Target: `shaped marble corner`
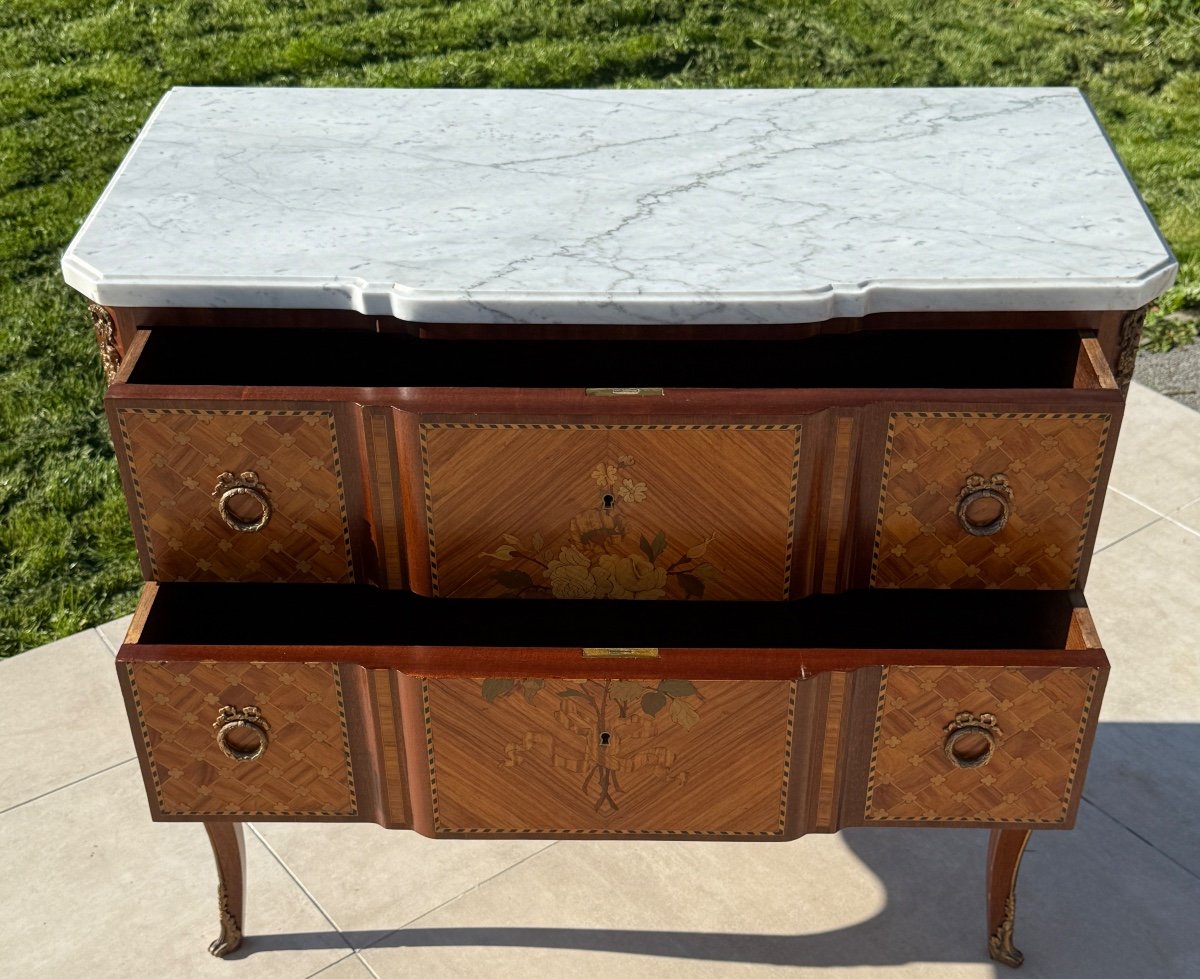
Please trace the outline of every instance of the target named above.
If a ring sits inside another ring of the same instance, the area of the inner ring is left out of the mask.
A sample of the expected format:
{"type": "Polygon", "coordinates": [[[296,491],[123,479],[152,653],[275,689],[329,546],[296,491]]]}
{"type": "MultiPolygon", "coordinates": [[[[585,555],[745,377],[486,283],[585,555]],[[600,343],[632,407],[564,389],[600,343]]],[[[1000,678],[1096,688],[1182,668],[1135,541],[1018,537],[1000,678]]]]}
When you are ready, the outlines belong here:
{"type": "Polygon", "coordinates": [[[340,309],[432,322],[772,324],[905,311],[1137,309],[1171,286],[1177,266],[1086,102],[1075,89],[548,91],[178,88],[167,94],[63,258],[64,277],[92,300],[108,305],[340,309]]]}

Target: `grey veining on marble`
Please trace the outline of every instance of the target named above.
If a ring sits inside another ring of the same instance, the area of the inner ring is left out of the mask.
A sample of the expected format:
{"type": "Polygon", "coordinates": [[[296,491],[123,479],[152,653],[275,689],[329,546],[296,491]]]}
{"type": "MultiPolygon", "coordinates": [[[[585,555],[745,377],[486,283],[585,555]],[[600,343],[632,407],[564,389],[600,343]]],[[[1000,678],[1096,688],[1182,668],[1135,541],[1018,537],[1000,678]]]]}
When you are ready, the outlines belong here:
{"type": "Polygon", "coordinates": [[[779,323],[902,311],[1139,308],[1171,285],[1177,267],[1083,97],[1074,89],[715,90],[437,90],[176,88],[167,93],[62,260],[66,281],[93,300],[109,305],[344,309],[429,322],[779,323]]]}

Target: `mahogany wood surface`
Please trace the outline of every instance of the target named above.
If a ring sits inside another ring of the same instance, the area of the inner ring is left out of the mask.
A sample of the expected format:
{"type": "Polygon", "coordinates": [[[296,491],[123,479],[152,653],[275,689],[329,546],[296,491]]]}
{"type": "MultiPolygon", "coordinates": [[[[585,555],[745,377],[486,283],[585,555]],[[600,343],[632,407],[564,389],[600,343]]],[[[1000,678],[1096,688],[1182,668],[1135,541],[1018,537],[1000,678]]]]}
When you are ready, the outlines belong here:
{"type": "Polygon", "coordinates": [[[214,855],[218,880],[217,904],[220,929],[218,936],[209,946],[210,953],[217,957],[223,957],[237,950],[241,945],[243,937],[246,871],[246,860],[243,825],[239,822],[213,822],[203,823],[214,855]]]}
{"type": "Polygon", "coordinates": [[[1021,859],[1030,836],[1029,830],[1015,829],[997,829],[990,832],[987,856],[986,919],[990,957],[1008,966],[1018,967],[1024,962],[1024,956],[1013,944],[1016,905],[1015,900],[1017,876],[1021,859]]]}

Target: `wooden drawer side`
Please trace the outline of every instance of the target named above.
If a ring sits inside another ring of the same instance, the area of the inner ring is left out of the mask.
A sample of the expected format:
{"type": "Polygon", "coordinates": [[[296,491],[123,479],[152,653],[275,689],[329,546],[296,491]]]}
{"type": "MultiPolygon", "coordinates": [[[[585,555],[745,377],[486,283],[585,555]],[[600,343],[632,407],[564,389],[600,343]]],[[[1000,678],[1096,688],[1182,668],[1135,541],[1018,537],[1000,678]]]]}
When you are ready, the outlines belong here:
{"type": "Polygon", "coordinates": [[[131,721],[144,753],[152,803],[163,816],[354,816],[358,810],[339,664],[330,663],[234,662],[118,662],[118,668],[126,672],[131,721]],[[223,706],[257,708],[268,727],[268,744],[260,759],[239,762],[223,753],[213,726],[223,706]]]}
{"type": "Polygon", "coordinates": [[[1072,667],[890,666],[883,668],[872,736],[864,818],[866,822],[1012,823],[1047,826],[1065,824],[1073,813],[1077,781],[1089,733],[1094,729],[1106,667],[1072,667]],[[947,755],[944,747],[951,725],[977,722],[988,714],[995,718],[996,746],[989,762],[975,768],[958,768],[947,755]]]}

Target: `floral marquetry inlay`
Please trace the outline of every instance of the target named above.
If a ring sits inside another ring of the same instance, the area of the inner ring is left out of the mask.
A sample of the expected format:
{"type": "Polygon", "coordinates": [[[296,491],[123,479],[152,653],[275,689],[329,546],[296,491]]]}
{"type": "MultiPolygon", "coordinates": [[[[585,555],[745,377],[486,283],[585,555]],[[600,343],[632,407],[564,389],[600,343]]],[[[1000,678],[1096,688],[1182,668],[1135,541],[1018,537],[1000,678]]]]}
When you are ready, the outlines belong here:
{"type": "Polygon", "coordinates": [[[798,478],[800,427],[796,425],[579,425],[430,423],[420,426],[433,593],[440,596],[581,599],[697,599],[774,600],[790,596],[798,478]]]}
{"type": "MultiPolygon", "coordinates": [[[[580,511],[570,522],[565,541],[557,551],[545,545],[545,537],[536,531],[527,541],[507,533],[498,549],[479,555],[499,564],[492,576],[514,596],[541,593],[562,599],[586,599],[603,598],[650,600],[666,597],[703,598],[707,582],[719,577],[720,571],[705,558],[710,543],[716,538],[716,534],[685,547],[672,561],[666,556],[668,543],[664,530],[638,530],[637,507],[649,498],[648,486],[631,474],[636,465],[633,456],[620,455],[615,462],[600,461],[589,475],[601,492],[597,506],[580,511]]],[[[562,533],[552,539],[562,540],[562,533]]]]}
{"type": "Polygon", "coordinates": [[[438,831],[454,833],[610,833],[781,836],[786,821],[796,687],[792,681],[691,680],[680,678],[614,679],[494,678],[430,678],[422,683],[434,825],[438,831]]]}

